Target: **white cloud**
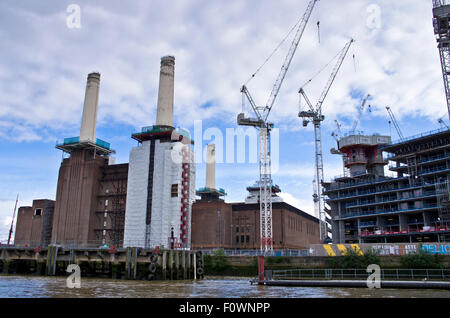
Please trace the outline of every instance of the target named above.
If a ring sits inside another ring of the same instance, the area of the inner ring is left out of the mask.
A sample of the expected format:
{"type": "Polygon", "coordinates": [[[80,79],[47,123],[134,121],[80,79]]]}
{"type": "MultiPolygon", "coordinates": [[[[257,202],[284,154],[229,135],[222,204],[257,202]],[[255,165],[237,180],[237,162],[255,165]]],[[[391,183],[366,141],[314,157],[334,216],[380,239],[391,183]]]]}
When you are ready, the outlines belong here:
{"type": "MultiPolygon", "coordinates": [[[[2,137],[14,136],[19,140],[33,140],[42,136],[41,131],[61,133],[79,126],[86,74],[95,70],[102,72],[99,118],[101,124],[110,121],[138,126],[151,124],[154,120],[158,81],[159,59],[162,55],[172,54],[176,55],[176,121],[183,126],[191,126],[193,119],[224,118],[233,117],[240,111],[241,103],[240,88],[303,13],[308,1],[258,1],[258,4],[233,0],[225,2],[197,1],[175,1],[168,7],[164,1],[134,1],[132,7],[116,0],[107,4],[78,1],[81,8],[82,29],[65,28],[65,6],[2,3],[0,55],[4,64],[0,70],[0,119],[22,124],[23,131],[12,131],[0,126],[2,137]],[[210,101],[212,105],[204,110],[198,107],[210,101]]],[[[353,116],[359,101],[351,99],[349,92],[355,90],[370,92],[373,96],[373,115],[387,117],[383,107],[390,104],[401,117],[410,114],[419,114],[437,119],[445,110],[438,54],[431,24],[431,4],[424,1],[411,6],[408,1],[375,1],[381,10],[382,28],[373,34],[367,26],[367,8],[373,1],[346,1],[321,3],[313,13],[270,118],[277,123],[294,122],[298,109],[297,89],[342,48],[351,35],[357,40],[346,59],[324,105],[324,112],[331,120],[337,116],[353,116]],[[319,16],[321,20],[321,44],[318,43],[315,21],[319,16]],[[357,70],[353,67],[352,54],[355,54],[357,70]]],[[[289,38],[266,66],[248,86],[254,98],[260,105],[266,101],[291,41],[289,38]]],[[[313,101],[318,97],[330,73],[331,68],[308,85],[307,92],[313,101]]]]}
{"type": "Polygon", "coordinates": [[[302,197],[296,196],[293,195],[287,192],[282,192],[278,194],[285,202],[307,213],[316,217],[318,217],[314,215],[314,204],[311,197],[311,199],[309,199],[306,195],[302,195],[302,197]]]}

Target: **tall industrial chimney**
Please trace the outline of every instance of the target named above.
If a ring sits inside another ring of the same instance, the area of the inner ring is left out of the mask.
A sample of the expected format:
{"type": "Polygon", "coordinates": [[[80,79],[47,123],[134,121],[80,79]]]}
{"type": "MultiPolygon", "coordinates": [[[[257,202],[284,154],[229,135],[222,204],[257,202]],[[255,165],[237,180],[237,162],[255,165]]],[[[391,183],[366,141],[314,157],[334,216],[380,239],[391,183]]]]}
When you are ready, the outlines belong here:
{"type": "Polygon", "coordinates": [[[215,189],[215,144],[209,144],[207,145],[206,162],[206,188],[213,189],[215,189]]]}
{"type": "Polygon", "coordinates": [[[162,125],[169,126],[173,127],[173,114],[174,92],[174,70],[175,60],[174,56],[165,56],[161,58],[160,78],[158,95],[157,114],[156,125],[162,125]]]}
{"type": "Polygon", "coordinates": [[[100,80],[100,73],[91,73],[88,75],[85,96],[84,106],[82,116],[82,120],[79,141],[90,141],[95,143],[96,139],[96,129],[97,115],[99,94],[100,80]]]}

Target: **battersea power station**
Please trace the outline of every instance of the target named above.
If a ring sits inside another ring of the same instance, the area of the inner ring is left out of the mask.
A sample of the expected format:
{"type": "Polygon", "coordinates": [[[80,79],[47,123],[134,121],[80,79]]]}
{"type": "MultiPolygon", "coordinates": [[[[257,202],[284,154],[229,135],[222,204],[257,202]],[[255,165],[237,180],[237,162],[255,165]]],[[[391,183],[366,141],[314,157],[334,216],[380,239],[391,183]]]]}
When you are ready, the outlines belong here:
{"type": "MultiPolygon", "coordinates": [[[[224,189],[215,187],[215,144],[207,145],[207,166],[205,186],[196,190],[195,183],[196,169],[190,132],[173,127],[175,60],[174,56],[163,56],[161,61],[156,121],[154,125],[145,127],[130,137],[137,142],[137,146],[132,148],[129,155],[129,163],[115,164],[111,155],[115,153],[108,142],[98,139],[96,135],[97,112],[100,95],[100,73],[88,74],[79,136],[67,138],[55,147],[65,153],[60,166],[55,200],[45,199],[34,200],[31,206],[19,207],[14,241],[15,245],[32,247],[54,245],[81,247],[129,247],[179,249],[258,249],[260,245],[259,188],[258,184],[248,187],[248,196],[243,202],[227,203],[223,198],[226,194],[224,189]]],[[[281,191],[275,184],[272,188],[273,208],[273,249],[306,249],[311,244],[319,244],[319,220],[312,216],[284,202],[277,194],[281,191]]]]}

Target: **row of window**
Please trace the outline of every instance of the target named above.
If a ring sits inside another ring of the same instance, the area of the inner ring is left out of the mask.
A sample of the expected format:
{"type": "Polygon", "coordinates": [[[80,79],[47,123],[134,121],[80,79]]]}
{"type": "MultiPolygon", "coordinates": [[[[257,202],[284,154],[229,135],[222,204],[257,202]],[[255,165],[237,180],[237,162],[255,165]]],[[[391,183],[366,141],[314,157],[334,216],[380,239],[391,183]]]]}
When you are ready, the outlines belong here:
{"type": "Polygon", "coordinates": [[[247,232],[248,234],[250,231],[250,226],[240,226],[242,227],[236,226],[236,233],[240,233],[239,232],[243,233],[247,232]]]}
{"type": "Polygon", "coordinates": [[[250,237],[249,235],[243,236],[245,235],[238,236],[240,235],[236,236],[236,243],[249,243],[250,241],[250,237]]]}

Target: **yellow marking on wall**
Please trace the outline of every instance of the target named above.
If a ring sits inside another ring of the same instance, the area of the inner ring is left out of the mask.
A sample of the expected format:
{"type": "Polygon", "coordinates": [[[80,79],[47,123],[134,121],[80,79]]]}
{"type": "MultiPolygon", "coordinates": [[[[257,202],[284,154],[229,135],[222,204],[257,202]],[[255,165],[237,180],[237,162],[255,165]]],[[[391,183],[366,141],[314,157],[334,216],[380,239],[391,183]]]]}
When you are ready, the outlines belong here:
{"type": "Polygon", "coordinates": [[[323,246],[326,251],[327,252],[329,256],[336,256],[336,255],[331,246],[327,244],[324,244],[323,246]]]}
{"type": "Polygon", "coordinates": [[[347,251],[346,247],[342,244],[337,244],[337,246],[339,250],[341,253],[341,255],[345,255],[347,252],[347,251]]]}
{"type": "Polygon", "coordinates": [[[359,255],[364,255],[363,251],[360,248],[358,244],[350,244],[354,251],[359,255]]]}

